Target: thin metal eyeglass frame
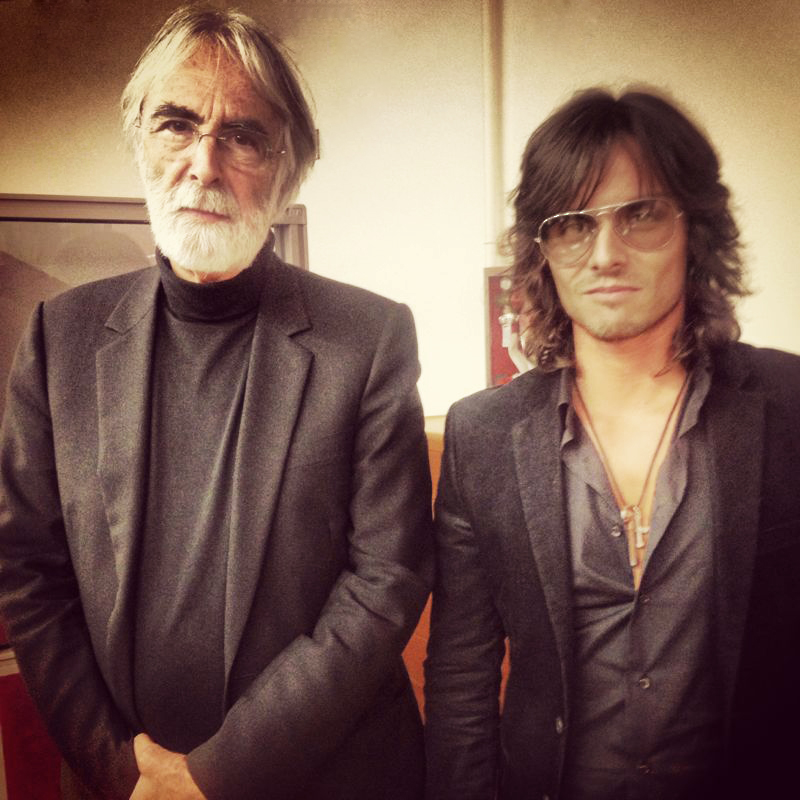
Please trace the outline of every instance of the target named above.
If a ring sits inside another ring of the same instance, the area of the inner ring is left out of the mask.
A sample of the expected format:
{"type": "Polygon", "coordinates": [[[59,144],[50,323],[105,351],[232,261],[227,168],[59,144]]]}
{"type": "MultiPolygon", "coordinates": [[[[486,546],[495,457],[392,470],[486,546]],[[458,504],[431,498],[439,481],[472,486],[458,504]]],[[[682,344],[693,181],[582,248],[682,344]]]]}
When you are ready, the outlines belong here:
{"type": "MultiPolygon", "coordinates": [[[[236,129],[232,127],[230,134],[224,135],[216,134],[209,132],[205,133],[201,133],[199,127],[186,120],[180,120],[191,127],[193,142],[187,143],[184,147],[173,150],[176,154],[185,155],[189,153],[190,148],[199,146],[200,141],[206,137],[210,137],[219,142],[224,143],[240,133],[262,138],[266,140],[267,136],[259,131],[246,128],[236,129]]],[[[260,163],[264,163],[272,158],[278,157],[286,154],[286,149],[275,150],[267,143],[267,152],[260,163]]],[[[146,132],[155,137],[160,132],[153,128],[145,126],[137,123],[136,127],[146,132]]],[[[165,146],[169,149],[169,145],[165,146]]]]}
{"type": "MultiPolygon", "coordinates": [[[[673,211],[672,230],[667,240],[656,248],[643,248],[629,242],[616,226],[612,224],[613,229],[626,245],[642,252],[653,252],[665,248],[674,238],[676,221],[685,214],[679,209],[671,198],[662,196],[650,196],[632,200],[617,204],[612,204],[591,209],[585,209],[563,212],[545,218],[540,224],[534,241],[538,244],[542,252],[549,262],[550,258],[547,254],[547,248],[542,239],[541,234],[545,225],[559,219],[580,214],[589,215],[597,221],[599,217],[610,214],[613,216],[620,208],[638,203],[657,200],[667,203],[673,211]]],[[[556,262],[562,266],[570,266],[578,262],[591,248],[599,233],[599,223],[588,237],[585,249],[571,261],[562,261],[556,262]]]]}

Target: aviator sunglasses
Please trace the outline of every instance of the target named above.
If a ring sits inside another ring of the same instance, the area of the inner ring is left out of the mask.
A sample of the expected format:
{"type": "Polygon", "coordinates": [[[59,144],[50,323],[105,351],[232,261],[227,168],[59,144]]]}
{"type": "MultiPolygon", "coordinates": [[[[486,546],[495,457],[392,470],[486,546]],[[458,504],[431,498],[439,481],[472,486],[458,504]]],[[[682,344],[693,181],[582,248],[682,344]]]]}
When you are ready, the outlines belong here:
{"type": "Polygon", "coordinates": [[[605,215],[611,215],[613,229],[625,244],[642,251],[654,251],[664,247],[673,239],[676,220],[683,215],[671,199],[661,197],[647,197],[627,202],[590,209],[560,213],[546,218],[540,225],[535,239],[548,261],[554,266],[569,266],[575,264],[587,254],[597,237],[600,225],[599,218],[605,215]]]}

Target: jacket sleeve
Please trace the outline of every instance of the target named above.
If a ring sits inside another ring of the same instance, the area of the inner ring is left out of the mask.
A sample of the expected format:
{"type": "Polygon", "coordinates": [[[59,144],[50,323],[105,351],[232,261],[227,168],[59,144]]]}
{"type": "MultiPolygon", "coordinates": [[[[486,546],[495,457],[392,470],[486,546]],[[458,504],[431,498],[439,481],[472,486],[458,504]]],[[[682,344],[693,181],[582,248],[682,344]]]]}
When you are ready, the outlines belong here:
{"type": "Polygon", "coordinates": [[[427,792],[428,800],[491,800],[495,797],[498,775],[501,665],[504,652],[504,630],[491,593],[486,568],[460,492],[456,453],[458,445],[456,409],[448,415],[441,475],[436,502],[435,543],[436,568],[427,659],[425,665],[427,792]]]}
{"type": "Polygon", "coordinates": [[[112,701],[95,659],[66,539],[58,486],[48,397],[40,304],[19,346],[10,378],[0,446],[0,609],[23,677],[49,731],[68,763],[87,785],[106,798],[128,797],[138,776],[130,740],[131,734],[112,701]]]}
{"type": "Polygon", "coordinates": [[[386,318],[373,351],[370,370],[361,399],[355,443],[349,514],[348,568],[341,572],[310,635],[298,637],[276,657],[230,708],[218,733],[189,754],[189,769],[210,800],[238,800],[268,796],[272,800],[296,796],[297,790],[336,750],[370,708],[380,688],[397,667],[403,649],[414,628],[429,593],[432,576],[430,478],[422,412],[416,386],[419,370],[413,321],[407,307],[395,304],[386,318]]]}

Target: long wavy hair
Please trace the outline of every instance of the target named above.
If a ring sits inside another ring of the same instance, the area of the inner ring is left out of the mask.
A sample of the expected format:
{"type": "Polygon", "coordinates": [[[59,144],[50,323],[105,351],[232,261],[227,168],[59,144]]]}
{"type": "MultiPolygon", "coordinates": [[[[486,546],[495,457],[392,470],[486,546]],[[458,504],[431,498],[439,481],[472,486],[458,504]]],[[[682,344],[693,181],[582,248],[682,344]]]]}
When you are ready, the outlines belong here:
{"type": "Polygon", "coordinates": [[[643,176],[674,198],[687,220],[687,271],[685,320],[673,343],[673,357],[689,365],[699,354],[739,337],[741,331],[734,315],[734,300],[748,294],[740,252],[739,232],[729,208],[730,191],[721,183],[718,157],[708,139],[686,115],[661,96],[649,90],[629,89],[617,98],[606,89],[594,88],[579,92],[535,130],[528,141],[522,158],[520,183],[512,195],[516,219],[504,237],[504,250],[512,255],[514,291],[523,298],[527,326],[523,333],[526,354],[542,369],[549,370],[574,364],[572,325],[559,300],[548,263],[535,240],[540,223],[550,215],[584,206],[602,180],[611,153],[617,144],[628,144],[643,176]]]}

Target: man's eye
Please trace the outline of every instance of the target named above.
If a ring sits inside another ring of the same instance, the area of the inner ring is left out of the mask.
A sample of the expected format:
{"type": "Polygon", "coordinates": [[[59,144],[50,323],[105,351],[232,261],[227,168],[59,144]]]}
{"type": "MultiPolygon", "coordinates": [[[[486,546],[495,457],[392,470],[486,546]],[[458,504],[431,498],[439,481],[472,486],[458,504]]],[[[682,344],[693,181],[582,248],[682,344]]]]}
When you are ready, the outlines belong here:
{"type": "Polygon", "coordinates": [[[554,234],[560,238],[571,240],[579,239],[585,236],[591,229],[593,220],[583,215],[566,216],[560,220],[555,227],[554,234]]]}
{"type": "Polygon", "coordinates": [[[157,132],[162,132],[181,136],[190,135],[193,133],[193,126],[188,121],[180,119],[168,119],[163,121],[157,128],[157,132]]]}
{"type": "Polygon", "coordinates": [[[246,131],[236,131],[225,134],[225,139],[233,146],[238,149],[259,151],[262,147],[262,143],[261,139],[257,134],[246,131]]]}
{"type": "Polygon", "coordinates": [[[564,227],[566,233],[572,232],[578,234],[582,234],[591,229],[591,219],[584,217],[574,217],[565,222],[564,227]]]}
{"type": "Polygon", "coordinates": [[[626,218],[627,224],[643,224],[659,221],[659,214],[655,203],[651,202],[640,202],[627,208],[626,218]]]}

